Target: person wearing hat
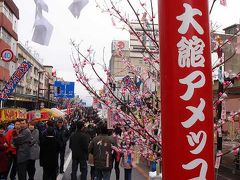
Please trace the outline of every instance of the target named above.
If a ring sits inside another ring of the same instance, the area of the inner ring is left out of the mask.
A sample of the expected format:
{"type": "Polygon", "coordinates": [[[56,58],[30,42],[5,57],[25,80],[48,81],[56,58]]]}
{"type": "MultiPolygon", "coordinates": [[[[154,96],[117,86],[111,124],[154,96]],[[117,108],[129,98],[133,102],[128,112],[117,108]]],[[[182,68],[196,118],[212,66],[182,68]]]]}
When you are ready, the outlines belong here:
{"type": "Polygon", "coordinates": [[[57,121],[56,134],[58,145],[58,158],[60,155],[60,167],[58,164],[58,169],[59,169],[61,174],[64,173],[64,162],[65,154],[66,144],[69,138],[69,132],[67,128],[63,125],[63,119],[61,118],[57,121]]]}

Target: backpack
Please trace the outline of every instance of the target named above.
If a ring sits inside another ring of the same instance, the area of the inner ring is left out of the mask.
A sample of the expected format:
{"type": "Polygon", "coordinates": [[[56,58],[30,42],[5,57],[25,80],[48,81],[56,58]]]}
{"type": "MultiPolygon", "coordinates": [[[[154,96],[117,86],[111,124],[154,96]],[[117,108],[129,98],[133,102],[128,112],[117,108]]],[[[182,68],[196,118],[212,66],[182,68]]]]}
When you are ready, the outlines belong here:
{"type": "Polygon", "coordinates": [[[112,155],[112,144],[113,142],[109,136],[101,136],[95,139],[94,148],[94,164],[97,168],[102,169],[111,169],[112,167],[113,158],[112,155]]]}

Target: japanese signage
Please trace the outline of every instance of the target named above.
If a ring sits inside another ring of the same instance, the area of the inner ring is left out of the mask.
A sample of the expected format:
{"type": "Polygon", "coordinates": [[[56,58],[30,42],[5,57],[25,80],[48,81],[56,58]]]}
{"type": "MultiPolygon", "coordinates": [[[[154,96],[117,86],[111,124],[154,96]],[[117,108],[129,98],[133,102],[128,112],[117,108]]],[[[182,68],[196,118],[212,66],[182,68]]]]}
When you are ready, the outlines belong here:
{"type": "Polygon", "coordinates": [[[209,179],[214,179],[213,128],[212,90],[212,76],[210,54],[208,4],[207,0],[200,1],[184,0],[159,0],[159,17],[160,37],[161,87],[161,96],[162,130],[163,164],[163,179],[172,180],[180,180],[195,179],[202,180],[209,179]]]}
{"type": "Polygon", "coordinates": [[[13,74],[11,77],[0,92],[0,100],[6,100],[8,97],[13,91],[17,85],[18,83],[22,78],[25,74],[31,67],[32,66],[30,62],[24,61],[22,63],[13,74]]]}
{"type": "Polygon", "coordinates": [[[113,56],[117,57],[121,57],[123,54],[122,55],[123,51],[125,51],[129,50],[129,42],[127,41],[118,41],[114,40],[112,43],[112,52],[113,56]]]}
{"type": "Polygon", "coordinates": [[[127,41],[121,41],[115,40],[113,41],[112,42],[112,51],[117,50],[128,50],[129,48],[129,42],[127,41]]]}
{"type": "Polygon", "coordinates": [[[43,112],[41,112],[41,117],[39,118],[34,119],[34,121],[45,121],[50,119],[51,117],[49,112],[45,111],[43,112]]]}
{"type": "Polygon", "coordinates": [[[14,121],[18,119],[26,119],[27,116],[26,109],[25,109],[10,108],[6,109],[0,109],[0,122],[3,121],[14,121]]]}

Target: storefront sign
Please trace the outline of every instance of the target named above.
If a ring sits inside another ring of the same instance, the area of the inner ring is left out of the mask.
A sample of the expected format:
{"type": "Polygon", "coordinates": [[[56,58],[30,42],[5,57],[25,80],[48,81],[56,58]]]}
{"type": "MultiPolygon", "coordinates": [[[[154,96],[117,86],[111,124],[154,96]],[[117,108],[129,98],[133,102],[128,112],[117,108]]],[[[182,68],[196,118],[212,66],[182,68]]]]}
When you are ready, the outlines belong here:
{"type": "Polygon", "coordinates": [[[160,40],[161,94],[162,131],[163,163],[163,179],[172,180],[179,180],[196,179],[201,180],[210,179],[214,179],[213,128],[212,88],[212,78],[209,35],[208,0],[201,1],[183,0],[159,0],[159,16],[160,40]]]}
{"type": "Polygon", "coordinates": [[[4,122],[7,121],[14,121],[18,119],[25,119],[27,118],[27,114],[26,109],[12,108],[8,108],[6,109],[1,109],[0,112],[0,121],[4,122]]]}
{"type": "Polygon", "coordinates": [[[31,68],[32,64],[30,62],[24,61],[17,69],[13,74],[11,77],[0,92],[0,100],[6,100],[11,93],[13,92],[16,87],[18,83],[29,69],[31,68]]]}
{"type": "Polygon", "coordinates": [[[51,118],[50,113],[46,111],[42,111],[41,114],[41,116],[40,117],[35,119],[35,118],[31,120],[38,121],[46,121],[50,119],[51,118]]]}

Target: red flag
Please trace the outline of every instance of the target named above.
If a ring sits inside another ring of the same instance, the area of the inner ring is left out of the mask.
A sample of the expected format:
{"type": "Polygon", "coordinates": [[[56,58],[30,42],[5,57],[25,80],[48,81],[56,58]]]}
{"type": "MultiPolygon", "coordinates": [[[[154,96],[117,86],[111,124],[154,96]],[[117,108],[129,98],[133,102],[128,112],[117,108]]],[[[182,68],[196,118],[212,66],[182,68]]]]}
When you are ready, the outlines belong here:
{"type": "Polygon", "coordinates": [[[224,6],[228,5],[227,4],[226,0],[220,0],[220,4],[224,6]]]}

